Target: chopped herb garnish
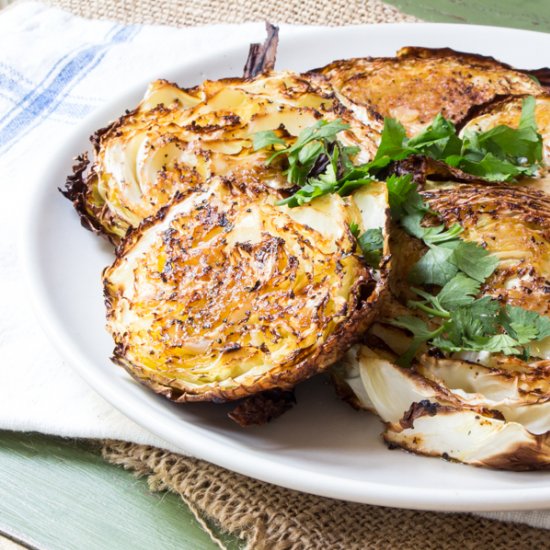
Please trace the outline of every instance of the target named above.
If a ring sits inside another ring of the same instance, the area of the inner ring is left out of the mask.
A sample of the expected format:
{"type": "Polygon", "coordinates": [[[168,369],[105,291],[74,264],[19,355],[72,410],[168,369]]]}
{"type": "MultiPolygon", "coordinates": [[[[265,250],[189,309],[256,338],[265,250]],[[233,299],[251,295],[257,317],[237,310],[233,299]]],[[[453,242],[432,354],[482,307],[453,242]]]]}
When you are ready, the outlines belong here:
{"type": "Polygon", "coordinates": [[[267,160],[268,164],[282,155],[289,165],[286,170],[287,180],[300,188],[292,195],[279,203],[294,207],[302,205],[324,194],[338,193],[342,196],[352,193],[355,189],[372,181],[392,162],[402,160],[412,155],[420,155],[440,161],[488,181],[512,181],[522,176],[536,176],[543,161],[542,136],[538,133],[535,118],[535,98],[530,96],[523,100],[521,119],[517,129],[502,125],[480,132],[467,131],[463,137],[458,136],[455,126],[439,113],[425,130],[411,138],[407,138],[405,129],[401,123],[391,118],[385,118],[379,147],[373,160],[366,164],[354,165],[351,158],[359,152],[358,147],[346,147],[337,139],[337,135],[350,127],[339,119],[329,122],[321,120],[301,132],[292,146],[286,147],[286,142],[273,131],[258,132],[253,139],[254,151],[272,147],[273,153],[267,160]]]}
{"type": "MultiPolygon", "coordinates": [[[[335,177],[340,166],[345,167],[348,162],[350,167],[354,167],[348,156],[357,153],[356,148],[346,148],[336,141],[336,135],[350,127],[339,119],[329,122],[321,119],[312,126],[305,129],[301,132],[292,146],[275,148],[273,153],[267,160],[268,165],[278,157],[284,155],[288,163],[288,167],[286,171],[287,179],[290,183],[301,186],[312,184],[309,180],[320,174],[330,177],[329,173],[332,168],[335,177]]],[[[253,145],[255,151],[268,147],[286,145],[286,142],[273,131],[257,132],[253,138],[253,145]]],[[[310,201],[305,200],[291,206],[296,206],[310,201]]],[[[308,200],[319,195],[315,194],[308,200]]]]}
{"type": "Polygon", "coordinates": [[[360,233],[360,229],[358,224],[355,222],[351,222],[349,225],[349,227],[350,231],[355,238],[357,238],[358,237],[360,233]]]}
{"type": "Polygon", "coordinates": [[[543,161],[542,136],[538,133],[535,118],[535,98],[531,96],[523,99],[521,119],[518,128],[500,125],[486,131],[466,131],[463,137],[459,137],[453,124],[439,113],[425,130],[408,140],[403,126],[395,120],[385,119],[380,146],[373,162],[382,167],[393,161],[402,160],[412,155],[419,155],[442,161],[465,172],[489,181],[513,181],[520,176],[535,177],[543,161]]]}
{"type": "Polygon", "coordinates": [[[384,238],[383,233],[381,228],[371,228],[366,231],[357,238],[358,243],[367,264],[376,269],[379,267],[382,256],[384,238]]]}
{"type": "Polygon", "coordinates": [[[421,299],[408,301],[409,307],[423,311],[431,320],[433,326],[414,316],[403,316],[389,322],[395,326],[409,330],[413,337],[410,347],[399,360],[399,364],[408,366],[424,342],[448,353],[463,351],[484,351],[529,357],[525,345],[550,336],[550,319],[534,312],[510,305],[503,306],[489,295],[477,298],[482,284],[493,274],[498,264],[498,259],[477,243],[464,241],[459,237],[463,229],[456,224],[447,229],[443,226],[425,227],[421,223],[427,213],[435,215],[423,201],[409,175],[387,181],[391,210],[407,233],[424,241],[428,249],[424,255],[413,267],[409,276],[412,283],[428,287],[439,286],[441,290],[436,294],[414,286],[410,289],[421,299]]]}
{"type": "Polygon", "coordinates": [[[277,203],[291,207],[302,206],[315,198],[336,192],[342,196],[348,195],[358,188],[374,180],[365,166],[355,166],[351,159],[359,152],[359,148],[354,146],[345,146],[336,139],[337,134],[350,127],[339,119],[329,122],[321,120],[301,132],[293,145],[289,147],[277,147],[286,143],[272,131],[260,132],[254,135],[253,145],[255,150],[274,146],[274,153],[267,159],[268,164],[283,154],[288,164],[286,173],[288,182],[301,187],[294,194],[277,203]]]}
{"type": "Polygon", "coordinates": [[[409,281],[414,284],[436,285],[443,286],[453,278],[458,273],[458,269],[452,260],[454,253],[452,248],[439,245],[430,247],[427,252],[413,267],[409,275],[409,281]]]}

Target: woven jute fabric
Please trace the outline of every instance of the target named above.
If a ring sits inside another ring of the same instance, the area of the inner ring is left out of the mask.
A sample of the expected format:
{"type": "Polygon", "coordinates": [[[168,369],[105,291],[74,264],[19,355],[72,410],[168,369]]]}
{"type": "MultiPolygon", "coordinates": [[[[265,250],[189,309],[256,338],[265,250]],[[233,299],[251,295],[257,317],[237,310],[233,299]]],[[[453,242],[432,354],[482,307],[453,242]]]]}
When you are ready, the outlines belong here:
{"type": "Polygon", "coordinates": [[[415,18],[401,13],[397,10],[376,0],[194,0],[45,0],[46,4],[57,6],[84,17],[92,18],[111,19],[131,23],[154,24],[163,24],[180,27],[216,23],[237,23],[266,20],[283,23],[329,25],[344,25],[366,23],[397,22],[415,21],[415,18]]]}
{"type": "MultiPolygon", "coordinates": [[[[548,532],[522,525],[501,523],[464,514],[444,514],[401,510],[350,503],[296,492],[251,479],[197,459],[182,456],[152,447],[120,442],[104,441],[102,449],[104,459],[148,478],[151,489],[156,491],[167,490],[177,493],[189,506],[199,521],[217,543],[222,546],[211,526],[240,538],[246,547],[254,550],[329,549],[456,549],[545,548],[548,542],[548,532]]],[[[45,0],[47,4],[57,6],[84,17],[110,19],[128,23],[159,24],[182,26],[267,20],[284,23],[336,25],[415,21],[414,17],[408,16],[376,0],[287,0],[280,2],[265,0],[45,0]]]]}
{"type": "MultiPolygon", "coordinates": [[[[507,548],[540,549],[548,547],[548,531],[517,524],[508,524],[464,514],[448,514],[394,509],[353,503],[314,496],[263,483],[228,471],[197,459],[181,456],[152,447],[119,442],[105,442],[102,450],[105,460],[132,470],[138,475],[147,477],[151,489],[155,491],[169,490],[179,494],[195,513],[206,529],[213,523],[219,528],[240,538],[247,549],[254,550],[386,549],[437,550],[475,549],[492,550],[507,548]]],[[[214,539],[223,549],[223,543],[210,531],[214,539]]]]}

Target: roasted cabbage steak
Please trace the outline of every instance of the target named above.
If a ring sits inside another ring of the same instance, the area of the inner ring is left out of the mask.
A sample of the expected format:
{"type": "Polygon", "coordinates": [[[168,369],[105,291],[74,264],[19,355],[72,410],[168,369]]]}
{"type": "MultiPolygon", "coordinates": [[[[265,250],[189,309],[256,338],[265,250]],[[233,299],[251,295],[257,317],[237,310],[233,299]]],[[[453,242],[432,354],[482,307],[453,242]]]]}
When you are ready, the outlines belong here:
{"type": "Polygon", "coordinates": [[[233,400],[271,389],[289,390],[300,381],[328,368],[356,341],[372,321],[385,285],[385,266],[375,274],[364,262],[350,228],[353,223],[363,232],[370,223],[377,225],[385,219],[386,195],[383,185],[372,184],[372,197],[367,185],[354,199],[328,195],[296,209],[276,205],[273,194],[266,192],[250,193],[250,187],[219,178],[211,182],[207,190],[178,199],[130,233],[117,252],[117,259],[104,273],[108,326],[116,343],[114,359],[141,382],[174,401],[233,400]]]}
{"type": "Polygon", "coordinates": [[[491,58],[469,53],[458,52],[448,48],[436,49],[406,47],[399,50],[394,58],[359,58],[336,61],[316,71],[326,76],[342,102],[362,120],[371,122],[376,116],[391,117],[400,121],[412,136],[427,126],[439,112],[456,124],[466,118],[471,108],[492,101],[496,96],[524,94],[537,95],[544,92],[544,87],[523,71],[516,70],[491,58]]]}

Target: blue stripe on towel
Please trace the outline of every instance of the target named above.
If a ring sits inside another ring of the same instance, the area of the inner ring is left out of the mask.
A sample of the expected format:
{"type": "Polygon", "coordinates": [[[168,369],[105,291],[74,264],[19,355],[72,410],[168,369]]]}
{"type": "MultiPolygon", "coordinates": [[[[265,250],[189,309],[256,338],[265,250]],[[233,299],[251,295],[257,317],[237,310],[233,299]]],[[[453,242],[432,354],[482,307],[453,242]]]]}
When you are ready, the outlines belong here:
{"type": "Polygon", "coordinates": [[[5,150],[14,144],[15,140],[23,131],[27,132],[39,124],[54,111],[67,96],[72,88],[96,67],[102,60],[110,47],[114,44],[130,41],[139,31],[139,26],[123,26],[115,25],[108,34],[104,43],[88,46],[75,53],[64,56],[55,64],[42,81],[33,91],[25,95],[19,105],[0,120],[0,150],[5,150]],[[43,83],[52,80],[47,86],[43,83]]]}
{"type": "MultiPolygon", "coordinates": [[[[47,84],[49,77],[53,77],[55,80],[55,71],[66,62],[66,60],[75,55],[75,51],[71,51],[63,56],[54,63],[46,74],[38,84],[36,84],[22,97],[19,109],[25,108],[29,102],[32,102],[40,90],[49,88],[47,84]]],[[[104,41],[109,42],[113,39],[113,35],[115,35],[120,27],[120,25],[113,25],[105,36],[104,41]]],[[[13,115],[16,110],[12,110],[0,118],[0,126],[13,115]]],[[[8,67],[12,75],[19,76],[19,73],[12,67],[8,67]]],[[[87,51],[91,46],[87,46],[76,51],[87,51]]],[[[98,48],[96,44],[93,48],[98,48]]],[[[27,82],[31,83],[28,79],[27,82]]]]}
{"type": "MultiPolygon", "coordinates": [[[[22,98],[38,87],[36,83],[27,78],[24,74],[18,71],[13,67],[5,63],[0,62],[0,96],[15,105],[21,106],[22,98]]],[[[68,102],[62,102],[57,110],[61,116],[60,119],[67,118],[68,122],[80,117],[83,109],[87,113],[102,103],[102,99],[98,97],[88,96],[75,96],[71,94],[72,103],[68,102]]]]}
{"type": "Polygon", "coordinates": [[[60,104],[50,116],[51,118],[63,123],[69,124],[73,124],[74,122],[82,119],[92,112],[99,105],[98,101],[94,104],[86,104],[75,102],[67,101],[60,102],[60,104]]]}
{"type": "MultiPolygon", "coordinates": [[[[70,97],[61,102],[50,115],[51,118],[64,123],[71,124],[76,120],[80,120],[87,115],[101,104],[102,100],[96,97],[87,97],[73,96],[71,93],[70,97]]],[[[0,63],[0,96],[5,102],[13,107],[20,104],[22,96],[28,93],[29,89],[36,87],[32,84],[22,83],[22,80],[10,78],[8,75],[2,74],[2,68],[0,63]]]]}

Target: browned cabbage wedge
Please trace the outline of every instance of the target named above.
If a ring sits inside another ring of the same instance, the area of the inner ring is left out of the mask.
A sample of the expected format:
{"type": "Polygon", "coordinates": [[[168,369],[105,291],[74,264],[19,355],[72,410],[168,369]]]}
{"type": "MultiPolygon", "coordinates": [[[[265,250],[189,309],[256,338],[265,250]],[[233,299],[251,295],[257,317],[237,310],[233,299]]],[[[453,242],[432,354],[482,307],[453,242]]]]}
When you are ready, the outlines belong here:
{"type": "Polygon", "coordinates": [[[550,433],[535,435],[529,432],[519,423],[502,421],[498,416],[480,415],[478,411],[421,403],[413,409],[416,417],[411,427],[405,428],[400,423],[389,426],[383,437],[390,446],[402,448],[423,455],[434,456],[477,466],[516,471],[537,470],[546,470],[550,468],[550,433]]]}
{"type": "MultiPolygon", "coordinates": [[[[390,373],[398,373],[400,377],[413,377],[418,381],[422,378],[425,392],[416,396],[420,398],[436,398],[435,388],[444,392],[449,402],[451,395],[473,406],[485,406],[501,412],[510,420],[520,418],[525,411],[521,408],[527,405],[535,405],[525,410],[531,414],[529,428],[536,431],[539,421],[544,422],[544,431],[550,430],[550,390],[547,370],[548,362],[532,361],[527,362],[513,357],[494,354],[499,366],[489,367],[461,359],[457,353],[448,359],[435,357],[425,353],[419,355],[412,369],[402,369],[394,365],[396,357],[409,347],[410,338],[401,330],[375,323],[368,332],[369,345],[352,347],[334,369],[338,384],[346,384],[353,390],[358,408],[363,408],[377,412],[372,402],[378,402],[369,396],[369,385],[373,381],[365,380],[359,381],[361,361],[370,361],[380,366],[386,361],[390,373]]],[[[372,376],[387,376],[382,371],[372,376]]],[[[450,400],[456,404],[456,398],[450,400]]],[[[440,395],[439,402],[444,401],[440,395]]]]}
{"type": "MultiPolygon", "coordinates": [[[[550,396],[516,391],[508,384],[508,395],[496,401],[482,393],[483,383],[477,383],[477,392],[468,392],[476,383],[473,375],[467,370],[461,371],[460,376],[446,374],[448,382],[460,387],[448,387],[442,378],[422,376],[419,371],[430,358],[420,357],[418,369],[401,368],[394,363],[392,353],[360,345],[349,350],[344,361],[338,366],[340,378],[354,393],[354,405],[374,412],[387,424],[383,436],[387,442],[417,453],[448,458],[470,464],[520,470],[531,469],[545,469],[550,467],[550,396]]],[[[497,397],[494,389],[490,389],[491,397],[497,397]]],[[[461,369],[462,365],[455,364],[454,369],[461,369]]]]}
{"type": "MultiPolygon", "coordinates": [[[[490,368],[500,369],[513,375],[530,374],[550,380],[550,360],[546,360],[532,361],[528,363],[516,357],[488,354],[484,357],[475,356],[471,358],[477,363],[490,368]]],[[[463,359],[470,360],[467,353],[457,355],[458,358],[463,359]]],[[[535,358],[545,353],[535,351],[533,354],[535,358]]],[[[532,343],[531,348],[534,348],[532,343]]]]}
{"type": "Polygon", "coordinates": [[[316,71],[326,76],[335,89],[340,100],[362,120],[370,121],[377,115],[395,118],[404,125],[409,135],[413,135],[427,126],[437,113],[441,113],[452,122],[460,122],[472,107],[492,100],[498,95],[515,95],[519,94],[538,95],[545,90],[529,76],[489,57],[459,52],[449,49],[434,49],[407,47],[398,51],[396,58],[359,58],[334,62],[316,71]]]}
{"type": "Polygon", "coordinates": [[[253,79],[229,79],[205,82],[196,88],[185,90],[165,81],[152,82],[140,106],[94,135],[94,162],[87,177],[81,172],[69,179],[65,194],[76,205],[85,225],[105,234],[114,242],[118,242],[131,227],[136,227],[144,218],[153,215],[177,193],[186,194],[206,188],[209,177],[227,176],[252,186],[262,185],[275,189],[288,188],[289,184],[278,161],[267,167],[266,161],[271,154],[269,150],[254,151],[252,137],[257,131],[274,130],[290,145],[300,131],[322,118],[330,121],[339,118],[350,125],[350,129],[338,135],[345,145],[357,145],[360,149],[355,162],[367,162],[374,155],[379,135],[379,123],[370,127],[361,123],[335,99],[333,91],[319,75],[301,76],[288,72],[263,74],[253,79]]]}
{"type": "Polygon", "coordinates": [[[349,224],[356,223],[362,232],[368,226],[369,215],[357,206],[354,199],[328,195],[301,207],[291,209],[274,205],[274,194],[244,192],[226,180],[216,179],[204,193],[196,193],[174,202],[130,234],[118,251],[115,263],[104,272],[104,279],[109,329],[116,343],[114,359],[145,385],[175,401],[232,400],[271,389],[289,390],[298,382],[326,369],[344,353],[370,324],[385,286],[384,266],[375,276],[360,257],[349,224]]]}
{"type": "Polygon", "coordinates": [[[370,399],[361,378],[358,359],[358,354],[361,346],[352,346],[330,370],[330,376],[337,394],[342,399],[354,408],[358,410],[365,410],[376,414],[376,410],[374,405],[370,399]]]}
{"type": "MultiPolygon", "coordinates": [[[[519,389],[517,385],[518,380],[498,374],[478,365],[465,362],[448,360],[441,368],[434,372],[433,363],[429,358],[421,357],[415,370],[424,377],[446,388],[470,405],[484,407],[500,412],[507,421],[518,422],[531,432],[537,434],[550,432],[550,393],[540,391],[540,385],[532,389],[527,389],[531,380],[524,381],[524,389],[519,389]]],[[[543,385],[547,385],[548,380],[539,380],[543,385]]]]}

